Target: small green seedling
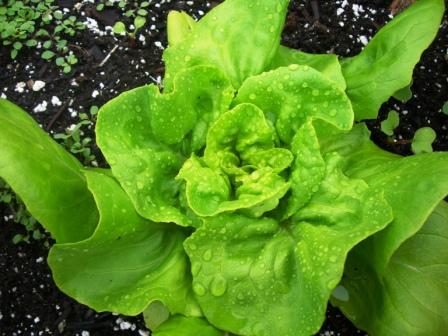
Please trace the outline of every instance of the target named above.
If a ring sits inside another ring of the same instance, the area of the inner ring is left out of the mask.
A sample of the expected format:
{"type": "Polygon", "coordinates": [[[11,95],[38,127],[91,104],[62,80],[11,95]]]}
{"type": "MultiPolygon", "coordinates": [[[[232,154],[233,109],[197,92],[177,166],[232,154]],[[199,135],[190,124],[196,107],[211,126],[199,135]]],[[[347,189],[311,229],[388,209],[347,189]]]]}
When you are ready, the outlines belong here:
{"type": "Polygon", "coordinates": [[[443,114],[448,115],[448,101],[446,101],[443,106],[442,109],[442,113],[445,113],[443,114]]]}
{"type": "Polygon", "coordinates": [[[84,23],[78,21],[74,15],[65,17],[64,13],[54,4],[54,0],[39,1],[33,0],[27,0],[21,1],[9,0],[5,6],[0,6],[0,36],[3,45],[11,47],[10,55],[11,59],[16,59],[22,49],[26,47],[34,49],[41,53],[42,59],[50,61],[56,60],[56,64],[62,68],[65,73],[70,72],[72,65],[78,62],[75,55],[71,52],[67,46],[68,42],[62,36],[67,35],[73,37],[77,31],[84,30],[86,27],[84,23]]]}
{"type": "Polygon", "coordinates": [[[132,31],[128,31],[124,23],[120,21],[116,22],[113,28],[114,33],[116,34],[125,35],[127,34],[131,39],[135,39],[136,35],[140,29],[144,26],[146,22],[146,18],[141,16],[138,16],[134,18],[134,30],[132,31]]]}
{"type": "Polygon", "coordinates": [[[47,237],[43,228],[38,224],[36,220],[26,209],[25,205],[20,199],[13,191],[9,185],[2,179],[0,179],[0,204],[5,204],[13,215],[14,222],[23,225],[27,233],[22,233],[14,235],[12,239],[13,244],[17,244],[23,242],[28,242],[32,239],[36,240],[40,240],[47,237]]]}
{"type": "Polygon", "coordinates": [[[400,120],[399,119],[399,115],[397,111],[391,110],[388,115],[387,119],[381,122],[381,129],[383,133],[389,136],[393,136],[394,132],[394,131],[399,125],[400,120]]]}
{"type": "Polygon", "coordinates": [[[413,84],[412,80],[411,83],[407,86],[397,91],[393,96],[396,99],[404,103],[408,101],[412,98],[413,94],[411,88],[413,84]]]}
{"type": "Polygon", "coordinates": [[[433,150],[432,145],[436,138],[436,132],[430,127],[424,127],[417,130],[414,136],[411,147],[414,154],[430,153],[434,151],[433,150]]]}
{"type": "Polygon", "coordinates": [[[71,128],[66,129],[65,133],[59,133],[54,135],[54,139],[59,140],[62,145],[70,152],[76,156],[87,166],[95,165],[94,162],[97,159],[93,153],[92,147],[93,143],[92,138],[85,136],[85,127],[90,127],[94,125],[96,121],[96,115],[98,111],[98,107],[93,105],[90,109],[89,114],[85,113],[80,113],[80,121],[71,128]]]}

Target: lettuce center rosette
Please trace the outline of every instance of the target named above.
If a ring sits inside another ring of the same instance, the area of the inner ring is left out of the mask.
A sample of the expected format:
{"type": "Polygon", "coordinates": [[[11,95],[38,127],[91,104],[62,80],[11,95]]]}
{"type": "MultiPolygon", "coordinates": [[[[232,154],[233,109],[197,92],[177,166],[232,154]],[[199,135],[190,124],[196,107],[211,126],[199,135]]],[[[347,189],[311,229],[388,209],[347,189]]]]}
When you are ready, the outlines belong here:
{"type": "Polygon", "coordinates": [[[291,186],[284,173],[293,160],[293,155],[288,149],[277,147],[279,143],[274,127],[267,122],[262,110],[251,104],[241,104],[221,116],[210,129],[207,136],[205,151],[203,157],[192,156],[183,165],[177,177],[186,181],[186,197],[189,207],[199,216],[209,217],[225,212],[233,212],[239,209],[250,216],[259,217],[264,213],[277,207],[279,201],[286,193],[291,186]]]}

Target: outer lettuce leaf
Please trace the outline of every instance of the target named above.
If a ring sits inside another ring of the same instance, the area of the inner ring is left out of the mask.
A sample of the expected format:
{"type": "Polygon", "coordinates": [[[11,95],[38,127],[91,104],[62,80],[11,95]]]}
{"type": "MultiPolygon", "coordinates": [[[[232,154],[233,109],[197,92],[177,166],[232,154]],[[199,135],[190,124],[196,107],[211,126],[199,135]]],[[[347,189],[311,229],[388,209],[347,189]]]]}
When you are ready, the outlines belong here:
{"type": "Polygon", "coordinates": [[[411,83],[413,70],[423,52],[430,44],[436,36],[444,11],[444,0],[420,0],[395,18],[379,31],[360,54],[352,58],[346,59],[342,64],[343,73],[347,83],[347,93],[353,104],[356,120],[376,119],[380,106],[398,91],[411,83]]]}
{"type": "Polygon", "coordinates": [[[154,336],[179,336],[180,334],[183,336],[225,336],[225,333],[216,329],[205,320],[200,318],[196,318],[180,316],[174,316],[166,322],[159,327],[156,331],[151,334],[154,336]]]}
{"type": "Polygon", "coordinates": [[[321,119],[343,130],[351,130],[353,123],[353,113],[349,99],[341,89],[319,72],[307,66],[289,65],[291,66],[281,68],[251,77],[244,82],[233,104],[250,103],[255,104],[266,113],[266,117],[274,124],[281,140],[289,145],[297,131],[308,118],[321,119]]]}
{"type": "Polygon", "coordinates": [[[123,93],[100,109],[97,126],[97,142],[110,165],[114,174],[130,197],[141,216],[159,222],[173,222],[180,225],[194,225],[194,219],[188,217],[180,207],[178,196],[181,182],[174,180],[187,156],[193,151],[201,149],[205,143],[206,134],[209,126],[218,116],[227,110],[233,96],[233,90],[220,71],[212,67],[198,66],[186,70],[178,75],[175,82],[176,90],[169,94],[160,94],[158,88],[154,86],[142,87],[123,93]]]}
{"type": "Polygon", "coordinates": [[[200,316],[200,311],[192,295],[188,259],[183,249],[182,244],[187,235],[181,228],[172,225],[152,223],[138,215],[127,195],[114,179],[106,175],[94,172],[86,172],[89,187],[95,198],[100,214],[100,221],[94,234],[88,239],[75,243],[57,244],[52,247],[48,261],[53,272],[53,277],[60,290],[98,311],[111,311],[129,315],[139,314],[152,302],[156,300],[163,302],[171,313],[200,316]]]}
{"type": "Polygon", "coordinates": [[[183,243],[192,263],[193,289],[206,318],[217,327],[241,335],[277,335],[292,336],[309,335],[317,332],[324,319],[326,305],[331,293],[341,279],[346,255],[351,248],[370,235],[380,230],[392,220],[392,214],[380,191],[369,187],[361,180],[348,179],[338,170],[339,160],[337,156],[327,156],[326,177],[307,205],[298,211],[291,220],[279,224],[276,220],[267,217],[255,219],[236,214],[222,214],[205,220],[203,225],[183,243]]]}
{"type": "Polygon", "coordinates": [[[198,64],[213,65],[219,67],[231,81],[236,90],[247,77],[261,73],[270,63],[278,47],[289,1],[285,0],[261,0],[257,1],[237,0],[227,0],[213,9],[195,24],[193,32],[182,41],[166,49],[163,56],[166,65],[165,86],[167,90],[172,90],[174,77],[181,70],[198,64]]]}
{"type": "Polygon", "coordinates": [[[81,171],[82,167],[78,161],[45,133],[27,113],[9,101],[0,98],[0,175],[14,190],[18,194],[34,217],[48,230],[57,241],[61,243],[77,241],[88,237],[95,229],[98,219],[98,213],[92,196],[81,171]]]}
{"type": "MultiPolygon", "coordinates": [[[[448,193],[448,153],[435,153],[413,156],[404,158],[381,150],[369,140],[369,135],[364,125],[358,125],[352,132],[332,138],[327,136],[324,146],[325,150],[336,150],[345,157],[346,166],[344,170],[349,176],[363,179],[372,187],[383,189],[386,199],[393,209],[394,219],[388,227],[359,244],[351,253],[346,265],[347,274],[342,283],[345,298],[341,299],[338,292],[333,300],[356,325],[374,335],[443,335],[446,325],[446,277],[444,262],[444,254],[440,252],[440,246],[446,247],[446,242],[440,243],[436,235],[423,234],[426,229],[422,227],[434,209],[448,193]],[[419,238],[420,234],[428,238],[426,243],[417,247],[423,240],[419,238]],[[426,264],[431,265],[440,261],[441,265],[422,267],[426,264]],[[440,281],[445,284],[445,289],[441,290],[440,281]]],[[[438,214],[443,210],[437,209],[438,214]]]]}
{"type": "Polygon", "coordinates": [[[281,45],[267,70],[274,70],[280,67],[285,67],[293,64],[302,65],[306,65],[319,71],[329,79],[338,84],[338,85],[342,90],[346,90],[346,84],[338,58],[338,56],[333,54],[311,54],[303,52],[299,50],[292,49],[281,45]]]}
{"type": "MultiPolygon", "coordinates": [[[[339,85],[341,89],[346,90],[346,84],[338,58],[338,56],[333,54],[310,54],[283,46],[280,46],[277,51],[270,64],[265,70],[273,70],[280,67],[288,66],[293,64],[309,66],[321,72],[330,79],[339,85]]],[[[196,23],[193,18],[184,12],[171,11],[168,16],[167,28],[168,34],[168,40],[170,46],[178,44],[189,36],[196,25],[196,23]]]]}
{"type": "Polygon", "coordinates": [[[378,271],[384,270],[393,254],[401,244],[417,232],[437,205],[448,193],[448,153],[433,153],[407,157],[394,156],[389,153],[386,154],[372,143],[367,142],[365,145],[351,155],[345,171],[348,176],[365,180],[370,186],[383,189],[387,200],[393,209],[394,220],[386,229],[375,235],[372,239],[371,246],[371,262],[378,271]]]}
{"type": "Polygon", "coordinates": [[[332,302],[341,308],[345,314],[359,327],[369,332],[370,335],[402,336],[400,335],[419,336],[427,335],[438,336],[446,335],[448,324],[448,206],[444,201],[435,210],[428,219],[425,225],[413,236],[401,245],[392,257],[384,273],[380,274],[370,267],[369,256],[366,252],[364,242],[349,254],[345,276],[341,284],[350,294],[342,300],[333,297],[332,302]]]}

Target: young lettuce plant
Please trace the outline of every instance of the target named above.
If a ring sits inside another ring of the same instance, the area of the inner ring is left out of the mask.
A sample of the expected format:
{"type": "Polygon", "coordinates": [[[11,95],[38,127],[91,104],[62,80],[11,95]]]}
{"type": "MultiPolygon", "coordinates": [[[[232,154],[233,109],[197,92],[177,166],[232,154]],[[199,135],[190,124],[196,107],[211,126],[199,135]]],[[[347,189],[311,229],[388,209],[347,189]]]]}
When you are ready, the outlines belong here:
{"type": "Polygon", "coordinates": [[[135,315],[143,312],[155,336],[194,335],[298,336],[315,334],[322,324],[329,299],[359,327],[374,335],[442,335],[448,326],[448,255],[444,238],[448,237],[448,206],[442,201],[448,192],[448,153],[427,153],[404,158],[379,149],[371,141],[363,119],[376,118],[380,105],[411,82],[413,68],[436,34],[444,9],[443,0],[420,0],[385,26],[359,55],[339,62],[337,55],[313,55],[280,46],[280,37],[288,5],[288,0],[226,0],[196,23],[183,14],[171,15],[169,44],[163,55],[166,67],[163,93],[153,84],[123,93],[100,109],[97,125],[97,142],[112,169],[86,169],[51,140],[22,110],[5,100],[0,100],[0,175],[14,188],[37,219],[50,231],[56,240],[48,259],[56,283],[64,292],[96,310],[135,315]]]}

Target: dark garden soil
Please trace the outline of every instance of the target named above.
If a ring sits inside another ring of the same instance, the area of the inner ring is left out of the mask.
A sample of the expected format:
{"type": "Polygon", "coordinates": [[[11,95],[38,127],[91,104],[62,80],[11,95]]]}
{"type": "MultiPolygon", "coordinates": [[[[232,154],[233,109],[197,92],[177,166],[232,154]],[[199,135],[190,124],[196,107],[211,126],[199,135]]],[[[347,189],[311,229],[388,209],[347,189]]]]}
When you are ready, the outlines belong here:
{"type": "MultiPolygon", "coordinates": [[[[197,19],[220,1],[153,1],[150,7],[147,24],[136,42],[125,38],[116,39],[105,27],[113,24],[120,16],[117,10],[96,11],[92,1],[79,1],[80,10],[74,9],[77,1],[59,0],[60,6],[68,8],[83,21],[88,21],[89,28],[69,39],[71,48],[80,61],[69,75],[64,75],[55,64],[44,62],[36,52],[24,51],[15,63],[10,61],[8,48],[0,47],[0,95],[14,102],[29,112],[49,133],[60,133],[79,121],[79,114],[88,111],[91,106],[99,106],[123,91],[148,83],[159,83],[164,71],[161,55],[166,43],[165,25],[167,12],[171,9],[186,10],[197,19]],[[33,81],[42,80],[46,87],[36,92],[32,90],[33,81]],[[100,65],[110,53],[110,58],[104,64],[100,65]]],[[[42,240],[16,245],[12,244],[12,237],[23,230],[22,226],[13,223],[10,210],[0,204],[0,336],[31,335],[149,335],[141,318],[120,317],[109,313],[97,313],[65,296],[54,286],[46,260],[48,251],[42,240]]],[[[448,100],[448,25],[446,16],[436,41],[424,55],[414,74],[413,98],[405,104],[393,99],[384,105],[378,120],[369,122],[373,140],[383,148],[404,155],[410,154],[410,142],[416,130],[421,127],[430,126],[437,132],[437,139],[434,145],[435,150],[448,150],[448,117],[441,112],[442,105],[448,100]],[[400,113],[400,124],[393,137],[388,137],[380,131],[379,124],[392,108],[400,113]]],[[[310,52],[319,53],[334,52],[343,56],[352,56],[362,50],[364,40],[371,38],[378,29],[391,19],[389,10],[390,0],[338,1],[293,1],[288,15],[284,37],[284,44],[310,52]],[[312,2],[319,4],[313,10],[312,2]]],[[[366,335],[359,331],[336,309],[329,307],[326,321],[318,335],[366,335]]],[[[104,161],[96,148],[97,163],[104,166],[104,161]]]]}

